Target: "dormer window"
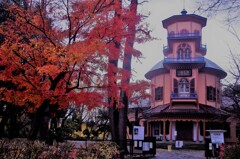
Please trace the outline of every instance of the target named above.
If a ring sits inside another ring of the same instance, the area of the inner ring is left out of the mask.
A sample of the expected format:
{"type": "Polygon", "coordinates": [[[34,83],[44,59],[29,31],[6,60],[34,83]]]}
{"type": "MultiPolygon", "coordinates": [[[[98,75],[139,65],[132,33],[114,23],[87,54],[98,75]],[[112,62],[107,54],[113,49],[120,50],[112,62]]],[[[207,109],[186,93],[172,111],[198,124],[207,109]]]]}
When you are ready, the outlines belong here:
{"type": "Polygon", "coordinates": [[[191,57],[191,50],[190,45],[186,44],[187,43],[183,43],[178,46],[177,57],[179,59],[190,59],[191,57]]]}

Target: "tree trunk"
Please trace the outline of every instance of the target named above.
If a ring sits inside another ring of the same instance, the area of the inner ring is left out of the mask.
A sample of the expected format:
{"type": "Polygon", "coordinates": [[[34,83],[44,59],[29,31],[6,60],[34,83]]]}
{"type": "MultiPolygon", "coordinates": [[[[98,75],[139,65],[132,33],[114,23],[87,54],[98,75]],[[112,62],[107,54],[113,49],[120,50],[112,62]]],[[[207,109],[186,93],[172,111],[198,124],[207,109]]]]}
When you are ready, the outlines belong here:
{"type": "Polygon", "coordinates": [[[9,131],[8,135],[9,139],[13,139],[13,138],[17,137],[18,133],[19,133],[18,130],[17,120],[17,116],[14,112],[12,115],[11,113],[10,120],[9,127],[10,125],[9,130],[9,131]]]}
{"type": "MultiPolygon", "coordinates": [[[[109,115],[111,131],[111,136],[113,141],[118,142],[119,137],[118,134],[118,127],[117,129],[118,121],[118,111],[116,107],[117,102],[114,98],[111,90],[109,90],[109,98],[108,96],[109,102],[109,115]]],[[[110,68],[110,67],[114,67],[117,68],[118,62],[118,60],[111,60],[110,58],[109,63],[108,74],[108,79],[109,87],[111,88],[115,87],[116,83],[116,81],[112,81],[112,79],[114,79],[116,75],[115,69],[110,68]]],[[[116,46],[117,48],[117,45],[116,46]]]]}
{"type": "Polygon", "coordinates": [[[4,134],[4,128],[6,125],[10,117],[11,116],[7,113],[5,113],[2,115],[2,119],[0,123],[0,138],[2,138],[4,134]]]}
{"type": "Polygon", "coordinates": [[[41,129],[40,138],[42,140],[46,140],[44,141],[48,140],[49,136],[48,129],[48,121],[44,118],[46,117],[47,109],[48,108],[50,104],[50,100],[48,99],[46,99],[41,105],[35,113],[34,118],[32,123],[32,127],[29,138],[32,140],[36,140],[39,132],[41,129]]]}
{"type": "MultiPolygon", "coordinates": [[[[109,96],[109,104],[112,103],[109,108],[109,117],[110,121],[111,133],[112,140],[116,142],[119,146],[119,132],[118,128],[119,122],[119,112],[117,108],[117,99],[113,97],[117,97],[117,95],[114,95],[112,91],[111,93],[111,89],[118,89],[117,84],[117,82],[115,78],[117,73],[116,71],[118,66],[118,59],[120,56],[121,51],[120,49],[121,45],[121,41],[122,39],[118,37],[114,40],[114,44],[117,51],[113,53],[116,54],[118,58],[116,58],[116,56],[112,58],[110,55],[109,59],[108,74],[109,74],[108,81],[110,87],[109,96]],[[114,80],[114,81],[111,80],[115,79],[114,80]],[[113,68],[114,67],[116,68],[113,68]]],[[[119,4],[118,8],[116,8],[115,12],[115,16],[116,20],[119,20],[121,16],[122,0],[118,0],[119,4]]],[[[118,92],[117,90],[116,92],[118,92]]]]}
{"type": "MultiPolygon", "coordinates": [[[[17,137],[19,134],[20,129],[20,125],[18,124],[17,117],[18,113],[19,113],[23,110],[19,107],[11,104],[8,104],[4,103],[6,104],[6,108],[2,111],[2,119],[0,123],[0,138],[3,137],[4,133],[4,129],[8,124],[8,133],[7,135],[9,139],[11,139],[17,137]]],[[[3,106],[5,105],[0,105],[3,106]]]]}
{"type": "MultiPolygon", "coordinates": [[[[127,84],[128,86],[130,82],[131,72],[131,66],[132,52],[129,50],[133,50],[134,40],[135,40],[136,28],[137,21],[135,19],[131,19],[131,21],[128,20],[128,29],[129,35],[126,40],[124,52],[123,68],[125,71],[125,79],[122,79],[122,85],[121,96],[122,100],[121,100],[124,106],[124,107],[119,109],[119,138],[121,142],[120,143],[120,155],[121,159],[124,159],[124,154],[128,153],[127,152],[127,142],[126,138],[127,132],[128,110],[128,101],[129,97],[127,95],[127,84]]],[[[137,16],[137,8],[138,0],[131,0],[130,8],[130,12],[136,16],[137,16]]]]}
{"type": "Polygon", "coordinates": [[[118,127],[117,127],[119,122],[118,119],[119,113],[117,108],[116,107],[116,101],[114,101],[113,105],[109,107],[109,117],[110,121],[111,135],[112,140],[118,143],[119,137],[118,127]]]}
{"type": "Polygon", "coordinates": [[[124,107],[120,108],[119,109],[119,123],[118,127],[119,131],[120,149],[120,157],[123,159],[124,159],[124,154],[128,153],[127,152],[127,138],[126,140],[127,132],[127,128],[128,112],[128,98],[125,91],[123,91],[123,94],[122,101],[124,105],[124,107]]]}

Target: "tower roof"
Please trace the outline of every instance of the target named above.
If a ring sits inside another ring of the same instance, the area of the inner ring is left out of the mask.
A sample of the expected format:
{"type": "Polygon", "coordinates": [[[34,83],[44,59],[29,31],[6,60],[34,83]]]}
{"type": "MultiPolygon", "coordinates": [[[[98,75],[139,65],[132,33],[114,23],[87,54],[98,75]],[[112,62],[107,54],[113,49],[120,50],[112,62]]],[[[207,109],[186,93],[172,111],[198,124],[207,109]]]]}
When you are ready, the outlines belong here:
{"type": "Polygon", "coordinates": [[[167,70],[168,69],[164,68],[163,62],[165,61],[163,60],[162,60],[156,64],[145,74],[145,78],[149,79],[149,80],[153,77],[160,73],[166,72],[167,70]]]}
{"type": "MultiPolygon", "coordinates": [[[[226,77],[227,75],[227,73],[219,66],[210,60],[206,58],[204,58],[205,66],[200,70],[203,71],[207,71],[217,75],[222,79],[226,77]]],[[[164,60],[162,60],[159,62],[150,69],[145,75],[146,78],[149,79],[150,79],[160,73],[165,72],[168,70],[164,67],[163,63],[164,65],[164,60]]]]}
{"type": "Polygon", "coordinates": [[[194,14],[187,14],[187,12],[184,8],[181,12],[181,15],[175,15],[168,18],[162,21],[163,27],[166,29],[169,25],[177,22],[192,21],[199,23],[203,26],[201,27],[205,27],[207,22],[207,18],[194,14]]]}
{"type": "Polygon", "coordinates": [[[217,64],[206,58],[204,58],[205,60],[205,68],[204,66],[203,70],[206,70],[218,75],[221,79],[225,78],[227,75],[227,73],[219,66],[217,64]]]}

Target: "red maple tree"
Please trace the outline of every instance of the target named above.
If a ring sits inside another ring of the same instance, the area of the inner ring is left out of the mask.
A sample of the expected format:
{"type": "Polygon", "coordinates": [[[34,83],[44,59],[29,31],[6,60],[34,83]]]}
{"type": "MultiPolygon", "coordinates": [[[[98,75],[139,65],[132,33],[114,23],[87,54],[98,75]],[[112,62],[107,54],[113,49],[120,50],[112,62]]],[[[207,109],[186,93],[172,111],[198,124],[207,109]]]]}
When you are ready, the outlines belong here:
{"type": "MultiPolygon", "coordinates": [[[[121,0],[104,0],[62,1],[58,2],[47,0],[29,2],[24,0],[23,5],[17,5],[10,3],[6,4],[7,19],[0,24],[0,33],[5,38],[0,49],[0,81],[6,85],[0,86],[1,100],[15,105],[25,107],[31,112],[35,112],[34,124],[31,136],[35,139],[39,130],[39,126],[44,117],[44,113],[48,111],[51,106],[57,106],[58,109],[67,109],[69,102],[82,103],[88,105],[90,109],[100,105],[106,105],[106,89],[114,99],[119,99],[120,94],[118,89],[122,86],[119,81],[125,77],[129,79],[130,76],[129,69],[127,73],[109,61],[113,60],[117,61],[124,58],[122,51],[124,48],[134,56],[140,56],[140,52],[125,44],[126,38],[134,34],[139,33],[139,38],[133,38],[134,41],[142,42],[150,39],[149,35],[142,29],[134,29],[134,32],[130,32],[131,22],[135,26],[141,21],[141,17],[129,9],[128,6],[123,7],[121,0]],[[115,14],[121,13],[120,17],[115,14]],[[113,76],[108,74],[114,72],[113,76]],[[11,87],[6,86],[10,83],[11,87]]],[[[128,88],[124,86],[122,89],[128,88]]],[[[139,28],[143,26],[139,25],[139,28]]]]}

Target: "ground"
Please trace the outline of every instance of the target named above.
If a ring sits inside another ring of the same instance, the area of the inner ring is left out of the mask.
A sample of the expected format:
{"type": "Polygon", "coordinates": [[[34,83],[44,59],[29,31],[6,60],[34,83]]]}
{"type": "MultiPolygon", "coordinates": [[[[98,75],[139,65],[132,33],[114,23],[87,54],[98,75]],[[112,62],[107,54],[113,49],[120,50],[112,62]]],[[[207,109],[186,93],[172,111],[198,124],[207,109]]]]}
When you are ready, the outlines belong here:
{"type": "Polygon", "coordinates": [[[154,158],[151,159],[205,159],[204,152],[204,150],[191,150],[185,149],[173,150],[169,151],[166,149],[157,149],[157,153],[154,158]]]}

